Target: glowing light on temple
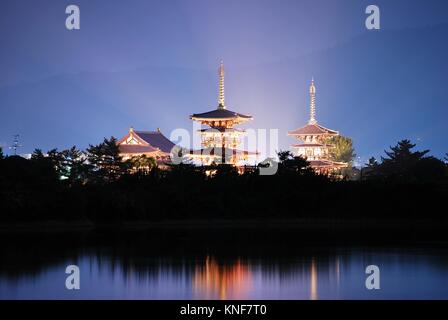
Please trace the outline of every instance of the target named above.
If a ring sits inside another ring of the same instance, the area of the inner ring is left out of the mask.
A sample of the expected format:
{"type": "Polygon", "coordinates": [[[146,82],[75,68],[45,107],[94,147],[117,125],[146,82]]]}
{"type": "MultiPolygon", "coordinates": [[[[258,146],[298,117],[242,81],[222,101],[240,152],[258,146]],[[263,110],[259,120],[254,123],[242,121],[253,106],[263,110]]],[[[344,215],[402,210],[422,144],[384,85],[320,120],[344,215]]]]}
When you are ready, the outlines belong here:
{"type": "Polygon", "coordinates": [[[225,93],[224,82],[225,72],[222,60],[219,69],[219,84],[218,107],[214,110],[204,113],[194,114],[190,116],[191,120],[196,121],[210,128],[200,130],[202,150],[190,150],[189,158],[198,159],[205,165],[209,165],[213,163],[220,164],[228,164],[236,166],[243,160],[247,160],[251,155],[256,156],[256,153],[238,149],[242,141],[241,140],[245,134],[244,130],[235,128],[235,126],[254,119],[250,116],[228,110],[225,104],[225,93]]]}
{"type": "Polygon", "coordinates": [[[225,109],[225,97],[224,78],[225,74],[223,61],[221,60],[219,71],[219,105],[218,107],[222,109],[225,109]]]}
{"type": "Polygon", "coordinates": [[[314,83],[314,79],[313,77],[310,87],[310,117],[309,124],[311,124],[312,125],[317,123],[316,118],[316,112],[315,101],[316,89],[314,83]]]}
{"type": "Polygon", "coordinates": [[[309,89],[310,97],[310,118],[307,125],[289,132],[288,135],[300,140],[299,144],[292,145],[293,154],[307,159],[310,163],[313,169],[318,172],[327,174],[341,168],[347,167],[346,163],[337,162],[330,160],[330,150],[335,147],[328,142],[331,137],[338,136],[339,132],[325,127],[319,124],[316,118],[316,88],[314,80],[313,78],[309,89]]]}

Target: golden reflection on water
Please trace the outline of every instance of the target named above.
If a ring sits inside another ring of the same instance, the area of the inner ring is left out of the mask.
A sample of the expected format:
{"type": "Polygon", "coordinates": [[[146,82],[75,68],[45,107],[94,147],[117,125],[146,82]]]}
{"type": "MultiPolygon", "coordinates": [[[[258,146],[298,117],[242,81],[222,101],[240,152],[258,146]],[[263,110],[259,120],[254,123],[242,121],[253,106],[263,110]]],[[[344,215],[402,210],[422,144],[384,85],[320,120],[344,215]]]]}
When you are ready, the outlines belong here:
{"type": "Polygon", "coordinates": [[[196,267],[192,279],[193,287],[193,291],[198,298],[203,299],[219,299],[223,300],[228,299],[243,299],[247,298],[247,294],[252,286],[252,274],[248,267],[239,260],[230,265],[219,265],[213,257],[206,257],[205,264],[196,267]]]}
{"type": "MultiPolygon", "coordinates": [[[[213,257],[207,256],[204,262],[197,265],[194,270],[192,278],[192,286],[194,298],[199,299],[219,299],[224,300],[231,299],[248,299],[254,294],[254,290],[260,286],[260,280],[249,264],[237,260],[229,264],[224,264],[220,263],[213,257]]],[[[304,289],[302,299],[316,300],[320,298],[318,288],[319,278],[326,278],[325,272],[319,274],[318,265],[318,261],[314,257],[306,263],[306,269],[309,270],[308,276],[302,275],[302,278],[294,278],[298,285],[304,289]]],[[[335,280],[333,283],[338,291],[340,283],[340,263],[339,259],[335,259],[332,268],[327,268],[328,277],[335,280]]],[[[280,284],[269,283],[275,288],[280,284]]],[[[273,280],[270,281],[282,281],[281,279],[273,280]]]]}
{"type": "Polygon", "coordinates": [[[313,258],[311,262],[310,281],[310,300],[317,300],[318,298],[318,282],[317,265],[314,258],[313,258]]]}

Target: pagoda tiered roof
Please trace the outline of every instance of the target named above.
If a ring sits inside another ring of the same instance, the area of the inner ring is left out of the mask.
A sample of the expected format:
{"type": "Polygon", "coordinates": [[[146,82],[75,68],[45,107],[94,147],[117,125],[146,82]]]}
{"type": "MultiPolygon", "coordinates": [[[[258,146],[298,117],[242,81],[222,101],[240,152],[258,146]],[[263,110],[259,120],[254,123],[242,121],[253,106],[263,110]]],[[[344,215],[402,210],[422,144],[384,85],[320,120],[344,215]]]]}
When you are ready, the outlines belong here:
{"type": "Polygon", "coordinates": [[[340,132],[330,129],[329,129],[320,125],[316,122],[317,123],[310,123],[302,127],[295,130],[289,132],[288,135],[292,136],[313,135],[338,135],[339,133],[340,132]]]}
{"type": "Polygon", "coordinates": [[[327,147],[331,146],[327,144],[315,143],[303,143],[301,144],[296,144],[292,145],[293,148],[308,147],[327,147]]]}
{"type": "Polygon", "coordinates": [[[202,137],[202,149],[196,150],[190,150],[186,153],[192,158],[201,158],[202,161],[209,162],[215,158],[220,158],[223,163],[229,163],[235,165],[241,159],[247,159],[248,156],[257,154],[257,153],[237,149],[236,147],[240,144],[240,138],[246,131],[235,128],[235,126],[248,121],[253,120],[252,116],[240,113],[227,109],[225,102],[224,87],[224,66],[221,60],[219,71],[219,90],[218,107],[214,110],[202,113],[192,114],[190,117],[191,120],[199,122],[204,125],[210,128],[198,130],[202,137]]]}
{"type": "Polygon", "coordinates": [[[335,171],[335,170],[347,167],[349,163],[338,162],[331,160],[331,149],[335,147],[333,144],[329,144],[327,138],[340,135],[338,131],[327,128],[319,124],[316,119],[316,88],[314,84],[314,80],[312,80],[309,91],[310,95],[310,117],[308,123],[302,127],[288,132],[288,136],[292,136],[301,141],[299,144],[292,145],[295,156],[300,156],[309,159],[310,166],[317,172],[327,174],[335,171]]]}
{"type": "Polygon", "coordinates": [[[254,119],[251,117],[253,116],[246,115],[232,111],[220,106],[215,110],[210,111],[204,113],[194,114],[190,116],[191,119],[197,121],[209,121],[216,120],[220,121],[227,120],[237,120],[238,122],[242,122],[254,119]]]}

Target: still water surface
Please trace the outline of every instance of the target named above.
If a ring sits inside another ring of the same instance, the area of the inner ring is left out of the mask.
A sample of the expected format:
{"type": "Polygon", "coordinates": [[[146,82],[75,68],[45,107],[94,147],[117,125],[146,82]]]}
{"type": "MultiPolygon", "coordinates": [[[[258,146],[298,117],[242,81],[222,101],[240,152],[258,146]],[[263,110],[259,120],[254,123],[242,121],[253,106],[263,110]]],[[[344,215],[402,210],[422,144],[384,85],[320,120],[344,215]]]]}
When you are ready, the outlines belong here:
{"type": "Polygon", "coordinates": [[[2,239],[0,278],[0,299],[448,299],[448,251],[440,248],[436,249],[426,246],[381,247],[345,245],[324,245],[294,244],[294,249],[285,248],[285,243],[273,241],[262,241],[254,237],[252,242],[236,237],[212,241],[206,241],[196,234],[197,240],[191,241],[192,236],[176,235],[167,241],[167,235],[118,235],[100,237],[86,236],[66,236],[62,239],[9,239],[2,239]],[[81,274],[81,290],[70,291],[65,288],[65,267],[72,264],[79,266],[81,274]],[[365,267],[372,264],[378,265],[380,269],[381,290],[367,290],[365,286],[365,267]]]}

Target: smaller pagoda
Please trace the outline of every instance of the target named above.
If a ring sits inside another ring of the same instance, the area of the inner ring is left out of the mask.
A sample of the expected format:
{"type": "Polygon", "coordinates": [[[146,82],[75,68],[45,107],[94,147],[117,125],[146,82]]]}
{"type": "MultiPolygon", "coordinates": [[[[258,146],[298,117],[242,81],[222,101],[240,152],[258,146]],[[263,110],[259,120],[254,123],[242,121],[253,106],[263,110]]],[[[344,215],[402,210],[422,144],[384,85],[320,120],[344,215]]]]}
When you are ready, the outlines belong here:
{"type": "Polygon", "coordinates": [[[332,161],[330,158],[330,151],[334,146],[328,143],[330,138],[339,135],[339,132],[325,127],[319,124],[316,119],[316,105],[315,101],[316,93],[316,89],[313,78],[310,87],[310,118],[307,125],[289,132],[288,135],[297,139],[301,142],[291,146],[293,151],[294,156],[300,156],[307,159],[310,163],[311,167],[317,172],[327,174],[331,173],[338,169],[347,167],[346,163],[332,161]]]}
{"type": "Polygon", "coordinates": [[[213,163],[218,164],[229,164],[237,167],[241,161],[246,161],[251,156],[257,153],[237,149],[238,148],[246,131],[234,127],[254,119],[250,116],[235,112],[227,109],[225,102],[224,87],[224,66],[221,60],[219,71],[219,96],[217,109],[208,112],[190,115],[190,119],[210,128],[198,130],[201,137],[201,142],[202,148],[199,150],[191,150],[189,156],[192,160],[198,160],[204,165],[209,165],[213,163]]]}

